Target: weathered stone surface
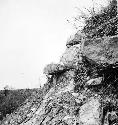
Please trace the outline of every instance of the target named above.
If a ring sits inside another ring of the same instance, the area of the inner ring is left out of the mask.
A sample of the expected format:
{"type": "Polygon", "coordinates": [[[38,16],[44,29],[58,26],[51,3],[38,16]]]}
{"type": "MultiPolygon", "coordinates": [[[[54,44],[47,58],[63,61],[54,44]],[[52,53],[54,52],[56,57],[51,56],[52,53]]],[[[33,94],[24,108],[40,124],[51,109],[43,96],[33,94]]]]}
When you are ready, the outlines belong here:
{"type": "Polygon", "coordinates": [[[49,64],[45,67],[43,73],[44,71],[44,74],[52,75],[55,74],[60,73],[66,70],[67,69],[64,65],[51,63],[52,64],[49,64]]]}
{"type": "Polygon", "coordinates": [[[99,98],[97,98],[91,97],[93,98],[89,98],[91,99],[87,101],[89,102],[85,103],[82,107],[81,105],[80,112],[79,120],[80,124],[81,125],[100,125],[101,123],[101,117],[100,119],[101,115],[100,113],[102,108],[101,109],[101,105],[99,101],[99,98]]]}
{"type": "Polygon", "coordinates": [[[72,67],[77,65],[79,61],[80,62],[82,60],[80,50],[78,47],[73,46],[71,47],[66,49],[65,53],[63,54],[60,60],[60,64],[61,63],[68,67],[72,67]]]}
{"type": "Polygon", "coordinates": [[[64,72],[61,76],[57,77],[56,82],[56,89],[60,90],[58,89],[63,88],[64,88],[64,90],[65,92],[67,87],[68,88],[69,86],[72,90],[72,86],[74,85],[75,70],[71,70],[64,72]],[[71,87],[70,87],[70,86],[71,86],[71,87]]]}
{"type": "Polygon", "coordinates": [[[110,37],[107,37],[88,40],[83,43],[82,48],[83,51],[82,51],[85,56],[90,59],[94,61],[99,64],[105,64],[103,63],[114,64],[117,62],[118,62],[118,36],[114,36],[110,37]]]}
{"type": "MultiPolygon", "coordinates": [[[[51,124],[49,125],[54,125],[58,123],[60,125],[65,123],[66,125],[66,120],[68,119],[63,119],[68,115],[71,117],[69,118],[73,118],[75,106],[76,106],[76,101],[74,97],[71,93],[69,85],[70,84],[71,84],[73,83],[69,83],[69,84],[66,85],[68,86],[63,86],[63,87],[56,91],[51,89],[46,95],[41,105],[30,120],[26,123],[22,123],[21,125],[32,125],[30,124],[35,125],[42,124],[46,125],[51,124]]],[[[60,79],[58,82],[60,81],[61,83],[60,79]]],[[[61,75],[60,77],[62,77],[61,75]]]]}

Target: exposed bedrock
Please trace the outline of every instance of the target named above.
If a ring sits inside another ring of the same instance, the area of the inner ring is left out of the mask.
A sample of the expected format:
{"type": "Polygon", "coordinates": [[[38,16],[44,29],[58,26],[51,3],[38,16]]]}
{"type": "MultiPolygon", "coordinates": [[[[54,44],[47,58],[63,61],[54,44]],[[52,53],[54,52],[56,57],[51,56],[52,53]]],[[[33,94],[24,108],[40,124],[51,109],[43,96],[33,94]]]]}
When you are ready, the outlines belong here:
{"type": "Polygon", "coordinates": [[[49,64],[44,68],[43,73],[47,75],[52,75],[61,73],[69,69],[65,66],[64,65],[51,63],[52,64],[49,64]]]}
{"type": "Polygon", "coordinates": [[[99,64],[106,64],[104,63],[110,64],[114,64],[118,62],[118,36],[116,35],[117,36],[106,37],[94,39],[92,39],[85,41],[84,42],[82,46],[82,51],[85,56],[99,64]]]}

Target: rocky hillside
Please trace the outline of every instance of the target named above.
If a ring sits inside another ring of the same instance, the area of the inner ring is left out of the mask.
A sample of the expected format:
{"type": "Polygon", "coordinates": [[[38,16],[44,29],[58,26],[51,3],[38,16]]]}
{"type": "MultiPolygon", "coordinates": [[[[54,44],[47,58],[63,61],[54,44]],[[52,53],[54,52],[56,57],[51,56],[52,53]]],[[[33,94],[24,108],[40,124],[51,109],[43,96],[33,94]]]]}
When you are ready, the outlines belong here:
{"type": "Polygon", "coordinates": [[[1,125],[118,125],[118,52],[118,39],[117,24],[118,20],[117,11],[117,0],[112,0],[107,7],[102,10],[101,12],[94,15],[87,19],[85,23],[86,24],[84,28],[76,33],[74,38],[70,39],[66,44],[67,48],[61,58],[58,64],[51,63],[44,68],[44,72],[48,78],[47,82],[41,90],[33,94],[31,98],[27,99],[25,103],[16,111],[10,115],[7,116],[1,123],[1,125]]]}

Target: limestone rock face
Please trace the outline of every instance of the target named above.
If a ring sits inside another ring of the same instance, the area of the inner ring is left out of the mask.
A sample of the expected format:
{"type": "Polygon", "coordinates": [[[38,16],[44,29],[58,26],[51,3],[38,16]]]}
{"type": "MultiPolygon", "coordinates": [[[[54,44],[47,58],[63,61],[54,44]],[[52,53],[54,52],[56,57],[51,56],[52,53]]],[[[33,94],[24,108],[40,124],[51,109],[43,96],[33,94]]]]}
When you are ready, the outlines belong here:
{"type": "Polygon", "coordinates": [[[61,63],[66,66],[69,67],[71,67],[76,66],[79,61],[81,62],[81,56],[79,47],[72,46],[72,47],[66,49],[65,53],[63,54],[60,60],[60,64],[61,63]]]}
{"type": "Polygon", "coordinates": [[[112,36],[113,37],[96,38],[98,39],[89,40],[85,41],[82,47],[83,49],[83,53],[85,56],[99,64],[105,64],[103,63],[114,64],[117,62],[118,62],[118,36],[112,36]]]}

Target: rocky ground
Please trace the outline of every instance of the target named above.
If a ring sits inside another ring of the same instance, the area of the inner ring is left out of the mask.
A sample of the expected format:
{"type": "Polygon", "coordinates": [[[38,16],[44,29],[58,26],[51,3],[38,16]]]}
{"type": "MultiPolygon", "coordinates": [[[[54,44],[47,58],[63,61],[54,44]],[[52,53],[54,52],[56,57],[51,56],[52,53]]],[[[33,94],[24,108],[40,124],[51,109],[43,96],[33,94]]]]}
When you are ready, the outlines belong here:
{"type": "MultiPolygon", "coordinates": [[[[25,103],[15,112],[4,119],[1,123],[1,125],[118,125],[118,84],[117,86],[118,78],[118,56],[117,52],[118,46],[118,37],[117,33],[110,35],[105,34],[104,36],[96,38],[94,36],[91,40],[82,30],[82,34],[80,31],[74,38],[67,42],[67,48],[60,60],[59,64],[52,63],[48,65],[44,68],[44,72],[46,75],[48,80],[40,92],[34,93],[31,98],[27,99],[25,103]]],[[[99,25],[104,28],[105,22],[99,25]]],[[[96,28],[96,34],[100,31],[96,28]]],[[[115,25],[118,17],[116,15],[115,25]]],[[[110,18],[109,22],[112,20],[110,18]]]]}

